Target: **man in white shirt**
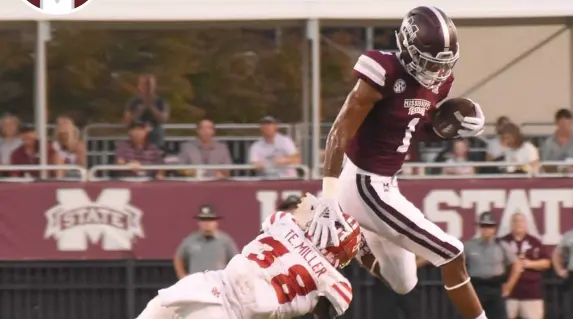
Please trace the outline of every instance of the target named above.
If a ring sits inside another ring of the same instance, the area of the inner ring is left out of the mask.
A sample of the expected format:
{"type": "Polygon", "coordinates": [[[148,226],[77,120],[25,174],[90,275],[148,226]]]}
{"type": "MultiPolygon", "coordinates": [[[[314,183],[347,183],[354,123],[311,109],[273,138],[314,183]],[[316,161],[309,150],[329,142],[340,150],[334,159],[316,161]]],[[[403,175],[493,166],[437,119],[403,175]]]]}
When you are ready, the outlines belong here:
{"type": "Polygon", "coordinates": [[[295,169],[286,167],[286,166],[300,164],[300,155],[293,141],[290,137],[278,132],[276,119],[271,116],[266,116],[260,120],[262,138],[252,144],[249,154],[249,163],[255,166],[261,175],[270,179],[274,178],[278,179],[285,178],[297,178],[297,173],[295,169]]]}

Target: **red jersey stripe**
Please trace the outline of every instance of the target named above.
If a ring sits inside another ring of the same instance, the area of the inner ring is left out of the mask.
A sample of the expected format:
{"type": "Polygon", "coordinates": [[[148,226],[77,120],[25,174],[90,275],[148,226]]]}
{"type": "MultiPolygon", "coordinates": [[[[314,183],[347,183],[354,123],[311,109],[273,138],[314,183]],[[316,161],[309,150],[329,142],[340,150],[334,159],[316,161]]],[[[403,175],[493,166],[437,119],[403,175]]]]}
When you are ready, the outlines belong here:
{"type": "Polygon", "coordinates": [[[350,304],[351,300],[351,298],[338,286],[340,285],[335,284],[332,286],[335,291],[342,297],[347,304],[350,304]]]}

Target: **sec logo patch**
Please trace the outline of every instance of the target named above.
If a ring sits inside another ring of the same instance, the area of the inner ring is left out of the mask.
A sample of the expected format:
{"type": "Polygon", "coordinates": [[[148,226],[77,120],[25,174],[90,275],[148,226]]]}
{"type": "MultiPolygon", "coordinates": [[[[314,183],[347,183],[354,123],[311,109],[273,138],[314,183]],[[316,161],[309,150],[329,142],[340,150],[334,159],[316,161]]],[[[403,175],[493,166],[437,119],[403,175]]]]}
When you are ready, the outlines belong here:
{"type": "Polygon", "coordinates": [[[85,7],[85,4],[95,0],[21,0],[23,1],[32,7],[46,14],[55,15],[63,15],[71,13],[81,8],[85,7]]]}

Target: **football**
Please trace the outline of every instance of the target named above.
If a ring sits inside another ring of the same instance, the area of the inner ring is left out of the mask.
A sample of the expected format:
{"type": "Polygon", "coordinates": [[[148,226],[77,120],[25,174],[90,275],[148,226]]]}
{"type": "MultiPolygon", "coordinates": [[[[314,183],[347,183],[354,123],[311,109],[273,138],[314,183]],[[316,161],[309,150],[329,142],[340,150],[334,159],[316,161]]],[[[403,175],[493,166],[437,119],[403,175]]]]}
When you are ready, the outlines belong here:
{"type": "Polygon", "coordinates": [[[432,119],[432,125],[437,134],[438,134],[444,138],[455,138],[458,134],[458,130],[462,128],[461,124],[464,117],[476,117],[476,111],[474,102],[467,98],[459,97],[445,100],[440,104],[432,119]]]}

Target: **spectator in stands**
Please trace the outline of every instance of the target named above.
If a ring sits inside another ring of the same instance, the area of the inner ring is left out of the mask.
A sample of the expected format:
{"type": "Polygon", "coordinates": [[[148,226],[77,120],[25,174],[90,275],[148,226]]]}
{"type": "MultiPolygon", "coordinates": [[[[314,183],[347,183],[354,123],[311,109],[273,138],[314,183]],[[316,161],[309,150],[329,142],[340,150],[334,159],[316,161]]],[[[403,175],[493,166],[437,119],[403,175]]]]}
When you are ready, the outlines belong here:
{"type": "Polygon", "coordinates": [[[296,169],[284,166],[299,164],[301,160],[300,155],[292,139],[285,135],[278,132],[277,123],[276,119],[271,116],[265,116],[260,120],[262,137],[251,146],[249,154],[249,162],[255,166],[260,175],[270,179],[275,178],[296,178],[297,174],[296,169]]]}
{"type": "Polygon", "coordinates": [[[497,119],[495,128],[496,132],[496,136],[489,140],[487,144],[486,159],[489,161],[499,160],[503,158],[504,153],[505,149],[501,142],[500,132],[502,127],[507,124],[511,122],[509,118],[505,116],[502,116],[497,119]]]}
{"type": "Polygon", "coordinates": [[[156,165],[163,164],[162,153],[156,145],[147,140],[147,136],[148,132],[146,128],[146,123],[139,121],[134,121],[129,126],[129,141],[120,141],[116,147],[116,163],[119,165],[127,165],[132,169],[129,171],[124,173],[124,175],[130,176],[163,178],[163,171],[144,171],[140,168],[145,165],[156,165]]]}
{"type": "Polygon", "coordinates": [[[1,131],[0,138],[0,165],[9,165],[12,152],[16,149],[21,146],[22,142],[19,133],[20,122],[18,118],[12,115],[7,114],[3,116],[0,120],[0,127],[1,131]]]}
{"type": "Polygon", "coordinates": [[[542,272],[551,267],[550,259],[549,255],[540,239],[528,234],[526,217],[521,213],[517,213],[512,216],[511,223],[511,233],[501,238],[501,240],[506,242],[522,264],[523,270],[508,299],[506,302],[508,318],[511,319],[523,318],[532,319],[544,319],[544,304],[543,299],[542,272]]]}
{"type": "MultiPolygon", "coordinates": [[[[573,160],[573,141],[572,134],[573,126],[572,114],[570,110],[566,109],[559,109],[555,115],[555,122],[556,128],[555,133],[547,138],[544,142],[541,148],[541,159],[544,161],[560,161],[573,160]]],[[[549,171],[554,171],[556,168],[544,168],[549,171]]]]}
{"type": "MultiPolygon", "coordinates": [[[[449,153],[449,157],[445,161],[445,163],[457,164],[462,163],[466,163],[470,162],[469,153],[469,148],[467,140],[462,139],[458,139],[453,141],[452,151],[449,153]]],[[[474,174],[474,167],[468,166],[453,166],[443,168],[442,173],[449,175],[469,175],[474,174]]]]}
{"type": "Polygon", "coordinates": [[[517,166],[509,166],[505,167],[505,171],[511,173],[523,173],[532,172],[534,173],[538,171],[539,163],[539,153],[536,147],[531,142],[526,141],[519,127],[512,123],[508,123],[501,128],[500,132],[502,144],[506,149],[504,151],[504,159],[506,163],[515,163],[517,166]]]}
{"type": "MultiPolygon", "coordinates": [[[[191,142],[186,143],[181,146],[181,150],[178,157],[178,163],[185,165],[231,165],[232,161],[229,150],[226,144],[215,140],[215,125],[210,119],[204,119],[197,124],[197,139],[191,142]]],[[[206,170],[203,177],[218,178],[224,178],[229,176],[229,170],[206,170]]],[[[196,173],[191,170],[183,171],[184,175],[190,176],[196,173]]]]}
{"type": "MultiPolygon", "coordinates": [[[[72,165],[87,166],[87,156],[85,143],[81,140],[78,128],[75,125],[73,120],[67,116],[59,116],[56,121],[56,126],[54,134],[54,139],[52,143],[52,148],[58,153],[64,164],[72,165]]],[[[69,176],[77,176],[77,171],[69,171],[64,175],[69,176]]]]}
{"type": "Polygon", "coordinates": [[[195,217],[198,221],[199,231],[191,233],[180,243],[173,260],[174,268],[179,279],[191,274],[208,270],[217,270],[224,269],[227,264],[238,251],[236,244],[228,234],[219,229],[219,220],[221,217],[214,212],[212,206],[205,205],[200,208],[199,214],[195,217]]]}
{"type": "MultiPolygon", "coordinates": [[[[15,149],[12,153],[10,163],[12,165],[40,165],[39,142],[36,132],[35,127],[31,125],[25,125],[21,127],[20,134],[22,141],[22,145],[15,149]]],[[[48,164],[55,165],[62,165],[63,162],[58,153],[54,151],[50,144],[48,144],[47,157],[48,155],[48,164]]],[[[14,171],[11,176],[18,177],[32,177],[36,178],[40,176],[40,171],[14,171]]],[[[58,170],[51,174],[58,178],[63,177],[63,172],[58,170]]]]}
{"type": "Polygon", "coordinates": [[[127,104],[124,114],[124,122],[128,124],[135,120],[146,123],[146,127],[149,131],[148,140],[159,147],[163,146],[164,133],[162,124],[168,121],[169,115],[169,108],[164,99],[157,94],[156,89],[156,78],[152,75],[141,75],[138,80],[138,94],[131,99],[127,104]]]}

